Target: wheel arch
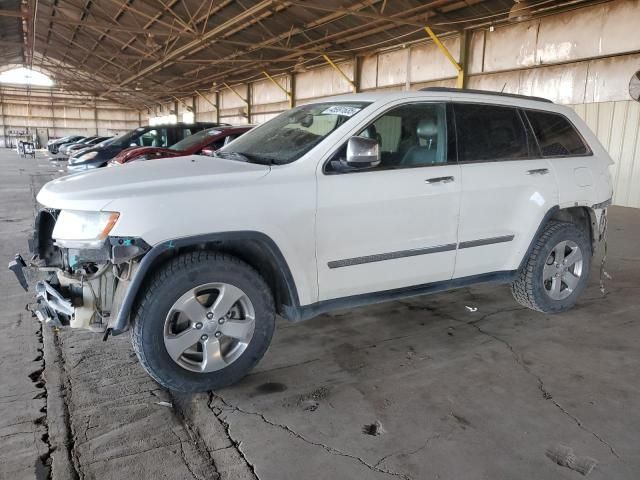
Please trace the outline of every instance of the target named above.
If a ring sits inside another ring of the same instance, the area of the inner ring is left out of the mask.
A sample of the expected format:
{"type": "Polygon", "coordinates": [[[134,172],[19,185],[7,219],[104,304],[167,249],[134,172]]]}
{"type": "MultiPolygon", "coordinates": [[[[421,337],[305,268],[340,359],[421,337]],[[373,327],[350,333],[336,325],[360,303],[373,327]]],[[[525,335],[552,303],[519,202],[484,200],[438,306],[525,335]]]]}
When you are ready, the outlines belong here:
{"type": "Polygon", "coordinates": [[[549,220],[563,221],[564,222],[572,223],[582,228],[588,233],[591,242],[592,250],[592,254],[595,250],[598,239],[598,224],[596,214],[592,208],[585,206],[572,206],[574,207],[558,208],[549,220]]]}
{"type": "Polygon", "coordinates": [[[187,237],[165,241],[155,246],[141,259],[132,278],[122,296],[117,312],[112,312],[112,321],[108,323],[112,335],[117,335],[129,329],[131,315],[147,280],[169,260],[182,253],[198,250],[206,250],[217,251],[235,256],[257,270],[262,276],[272,290],[277,313],[289,320],[288,312],[295,311],[299,306],[299,299],[296,285],[288,265],[281,251],[274,241],[264,233],[253,231],[236,231],[187,237]]]}
{"type": "Polygon", "coordinates": [[[562,208],[556,205],[548,210],[541,221],[535,233],[531,239],[529,245],[522,258],[518,268],[520,271],[524,266],[529,256],[534,247],[536,241],[543,231],[546,225],[551,221],[561,221],[575,224],[585,229],[589,236],[592,247],[592,253],[594,252],[599,238],[597,218],[594,209],[586,206],[577,206],[562,208]]]}

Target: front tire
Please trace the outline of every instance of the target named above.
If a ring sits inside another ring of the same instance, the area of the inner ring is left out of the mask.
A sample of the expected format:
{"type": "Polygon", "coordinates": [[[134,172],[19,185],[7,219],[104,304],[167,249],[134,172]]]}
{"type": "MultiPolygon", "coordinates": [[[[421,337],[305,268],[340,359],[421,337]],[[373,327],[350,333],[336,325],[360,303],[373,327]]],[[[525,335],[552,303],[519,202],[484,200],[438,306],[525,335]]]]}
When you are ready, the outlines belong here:
{"type": "Polygon", "coordinates": [[[199,392],[218,389],[237,382],[257,364],[269,346],[275,326],[275,311],[272,293],[263,278],[251,266],[229,255],[206,251],[200,251],[180,255],[170,260],[157,271],[149,281],[136,310],[132,332],[132,344],[142,366],[162,387],[181,392],[199,392]]]}
{"type": "Polygon", "coordinates": [[[532,250],[517,278],[511,285],[511,291],[516,301],[526,307],[545,313],[559,313],[572,308],[587,284],[591,265],[592,251],[590,239],[583,229],[572,223],[551,221],[547,224],[540,236],[536,241],[532,250]]]}

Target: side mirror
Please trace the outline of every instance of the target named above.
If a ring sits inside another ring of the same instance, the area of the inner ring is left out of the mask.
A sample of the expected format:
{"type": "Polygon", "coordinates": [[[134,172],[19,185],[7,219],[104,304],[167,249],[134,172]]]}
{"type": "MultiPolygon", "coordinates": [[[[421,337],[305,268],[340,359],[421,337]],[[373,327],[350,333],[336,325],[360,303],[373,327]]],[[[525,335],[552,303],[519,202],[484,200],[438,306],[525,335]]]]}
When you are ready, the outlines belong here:
{"type": "Polygon", "coordinates": [[[215,156],[215,152],[216,150],[210,147],[206,147],[202,149],[200,153],[202,155],[214,157],[215,156]]]}
{"type": "Polygon", "coordinates": [[[347,145],[346,158],[346,164],[352,168],[370,168],[378,166],[381,162],[380,153],[380,148],[377,140],[358,136],[349,138],[347,145]]]}

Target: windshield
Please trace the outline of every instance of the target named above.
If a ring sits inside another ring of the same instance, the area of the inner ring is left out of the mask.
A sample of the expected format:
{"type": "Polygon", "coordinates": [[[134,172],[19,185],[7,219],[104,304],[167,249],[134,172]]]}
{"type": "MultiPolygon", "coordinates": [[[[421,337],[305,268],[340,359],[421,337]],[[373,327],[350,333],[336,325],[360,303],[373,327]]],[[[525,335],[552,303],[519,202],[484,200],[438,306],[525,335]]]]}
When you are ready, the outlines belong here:
{"type": "Polygon", "coordinates": [[[191,148],[206,142],[207,138],[212,138],[223,133],[216,129],[206,129],[208,130],[203,130],[195,134],[191,135],[176,143],[169,147],[170,150],[177,151],[182,151],[187,150],[191,148]]]}
{"type": "Polygon", "coordinates": [[[111,143],[115,146],[129,146],[132,139],[136,138],[146,130],[143,126],[138,128],[127,132],[122,135],[115,138],[111,143]]]}
{"type": "Polygon", "coordinates": [[[216,155],[227,158],[235,158],[262,163],[285,164],[295,161],[314,147],[330,134],[369,104],[364,102],[327,102],[300,106],[283,113],[256,129],[250,131],[218,151],[216,155]]]}

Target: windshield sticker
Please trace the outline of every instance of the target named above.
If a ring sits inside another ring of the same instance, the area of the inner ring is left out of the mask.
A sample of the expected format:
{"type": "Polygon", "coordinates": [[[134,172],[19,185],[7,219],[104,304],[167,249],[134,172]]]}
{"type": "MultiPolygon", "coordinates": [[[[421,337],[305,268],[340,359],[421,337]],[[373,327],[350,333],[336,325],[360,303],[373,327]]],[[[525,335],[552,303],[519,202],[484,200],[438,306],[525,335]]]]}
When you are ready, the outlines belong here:
{"type": "Polygon", "coordinates": [[[211,130],[207,132],[208,137],[209,136],[213,136],[218,135],[221,133],[219,130],[211,130]]]}
{"type": "Polygon", "coordinates": [[[322,114],[327,115],[337,115],[350,117],[354,115],[359,112],[361,108],[346,106],[334,105],[322,111],[322,114]]]}

